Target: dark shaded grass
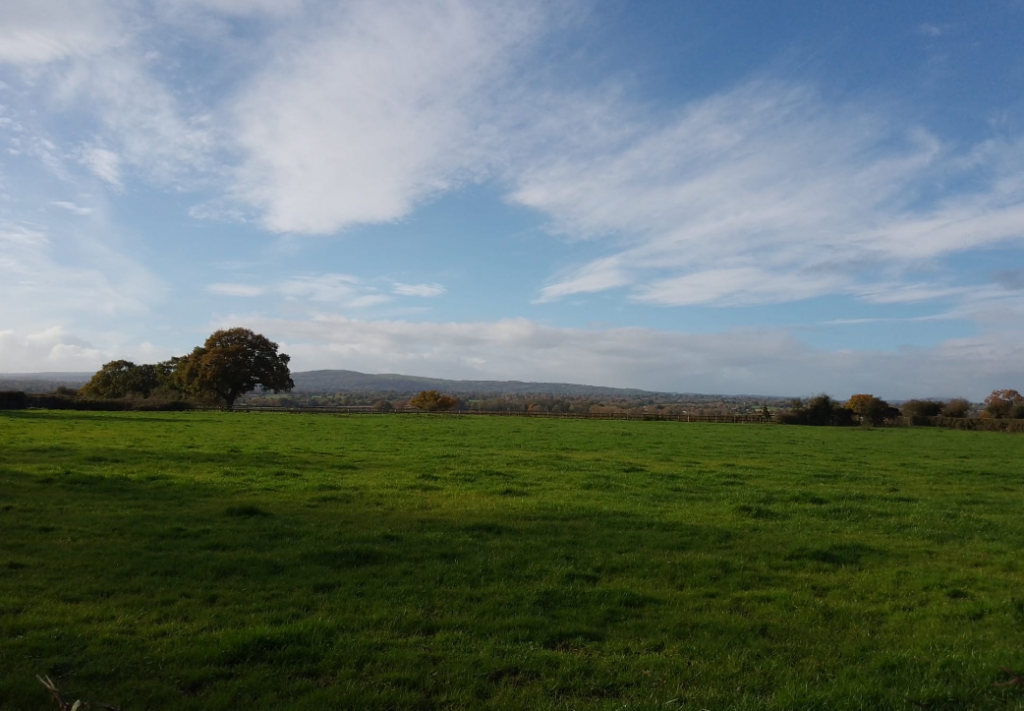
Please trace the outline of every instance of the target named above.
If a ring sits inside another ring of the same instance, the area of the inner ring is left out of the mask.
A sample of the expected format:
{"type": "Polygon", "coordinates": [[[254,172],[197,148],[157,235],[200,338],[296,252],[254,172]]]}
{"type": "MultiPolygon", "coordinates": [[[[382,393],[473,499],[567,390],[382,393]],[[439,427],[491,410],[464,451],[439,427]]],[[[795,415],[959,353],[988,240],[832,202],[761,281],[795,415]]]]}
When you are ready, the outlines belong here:
{"type": "Polygon", "coordinates": [[[33,675],[51,674],[70,695],[114,701],[130,708],[525,708],[906,709],[905,695],[937,709],[1020,708],[1021,690],[991,687],[1000,666],[1024,665],[1020,552],[1021,440],[996,434],[929,431],[802,430],[730,425],[184,413],[171,415],[31,412],[0,415],[0,709],[42,708],[46,697],[33,675]]]}

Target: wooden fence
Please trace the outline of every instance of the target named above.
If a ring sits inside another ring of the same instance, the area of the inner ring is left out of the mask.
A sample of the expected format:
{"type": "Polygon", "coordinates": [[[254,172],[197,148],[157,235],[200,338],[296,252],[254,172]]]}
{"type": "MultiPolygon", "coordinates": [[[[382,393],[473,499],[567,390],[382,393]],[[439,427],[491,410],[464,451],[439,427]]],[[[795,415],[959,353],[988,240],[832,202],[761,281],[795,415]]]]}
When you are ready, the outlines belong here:
{"type": "Polygon", "coordinates": [[[235,406],[234,410],[244,412],[275,412],[350,415],[360,414],[375,415],[387,414],[460,417],[467,416],[483,416],[570,419],[642,421],[700,422],[709,423],[767,423],[773,421],[760,415],[692,415],[688,414],[670,415],[651,413],[595,413],[471,410],[455,410],[444,412],[430,412],[413,408],[396,409],[389,411],[375,410],[368,406],[321,406],[299,407],[263,406],[247,406],[243,404],[235,406]]]}

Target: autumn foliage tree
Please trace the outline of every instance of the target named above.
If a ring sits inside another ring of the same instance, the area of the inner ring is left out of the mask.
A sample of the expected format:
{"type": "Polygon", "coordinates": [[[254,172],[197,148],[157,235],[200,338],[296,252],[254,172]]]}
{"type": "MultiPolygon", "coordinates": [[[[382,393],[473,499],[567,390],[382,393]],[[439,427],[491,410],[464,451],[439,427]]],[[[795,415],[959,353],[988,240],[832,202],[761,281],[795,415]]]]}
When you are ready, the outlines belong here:
{"type": "Polygon", "coordinates": [[[845,407],[860,417],[862,421],[866,421],[874,423],[880,422],[884,418],[889,407],[888,403],[881,399],[870,394],[855,394],[850,398],[845,407]]]}
{"type": "Polygon", "coordinates": [[[973,408],[972,402],[964,398],[953,398],[943,406],[941,414],[946,417],[959,418],[964,418],[968,416],[973,408]]]}
{"type": "Polygon", "coordinates": [[[450,396],[442,395],[438,392],[434,390],[422,391],[409,400],[409,405],[416,408],[429,411],[446,411],[455,406],[459,402],[456,398],[450,396]]]}
{"type": "Polygon", "coordinates": [[[988,417],[999,419],[1011,418],[1016,419],[1024,418],[1024,397],[1018,391],[1010,389],[993,391],[985,400],[984,415],[988,417]]]}
{"type": "Polygon", "coordinates": [[[263,336],[243,327],[215,331],[202,346],[195,348],[191,354],[173,360],[173,371],[170,377],[175,387],[189,395],[213,395],[224,401],[226,408],[231,409],[238,397],[259,387],[266,391],[280,392],[291,390],[294,386],[288,366],[291,357],[278,351],[278,345],[263,336]]]}

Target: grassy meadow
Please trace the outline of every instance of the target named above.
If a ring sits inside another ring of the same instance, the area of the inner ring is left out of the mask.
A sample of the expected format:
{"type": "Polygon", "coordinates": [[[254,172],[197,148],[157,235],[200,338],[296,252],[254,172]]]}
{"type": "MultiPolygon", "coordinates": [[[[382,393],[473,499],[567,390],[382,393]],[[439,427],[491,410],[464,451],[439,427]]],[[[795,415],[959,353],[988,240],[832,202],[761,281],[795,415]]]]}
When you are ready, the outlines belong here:
{"type": "Polygon", "coordinates": [[[50,674],[69,696],[142,709],[975,709],[1024,708],[1024,688],[992,685],[1007,678],[1000,666],[1024,671],[1024,436],[925,429],[852,429],[486,418],[202,413],[113,413],[0,411],[0,710],[52,707],[35,674],[50,674]]]}

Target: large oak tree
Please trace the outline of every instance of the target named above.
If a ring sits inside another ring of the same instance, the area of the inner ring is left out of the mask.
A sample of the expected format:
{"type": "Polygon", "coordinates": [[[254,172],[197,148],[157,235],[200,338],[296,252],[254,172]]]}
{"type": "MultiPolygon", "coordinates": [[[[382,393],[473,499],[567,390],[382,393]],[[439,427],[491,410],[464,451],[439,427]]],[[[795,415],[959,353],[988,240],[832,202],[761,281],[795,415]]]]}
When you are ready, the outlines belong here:
{"type": "Polygon", "coordinates": [[[291,390],[294,386],[288,366],[291,357],[278,351],[278,345],[262,335],[245,328],[233,328],[214,332],[202,346],[195,348],[192,353],[176,360],[174,364],[173,382],[177,388],[191,395],[212,394],[223,400],[228,409],[232,408],[237,398],[260,387],[265,391],[281,392],[291,390]]]}

